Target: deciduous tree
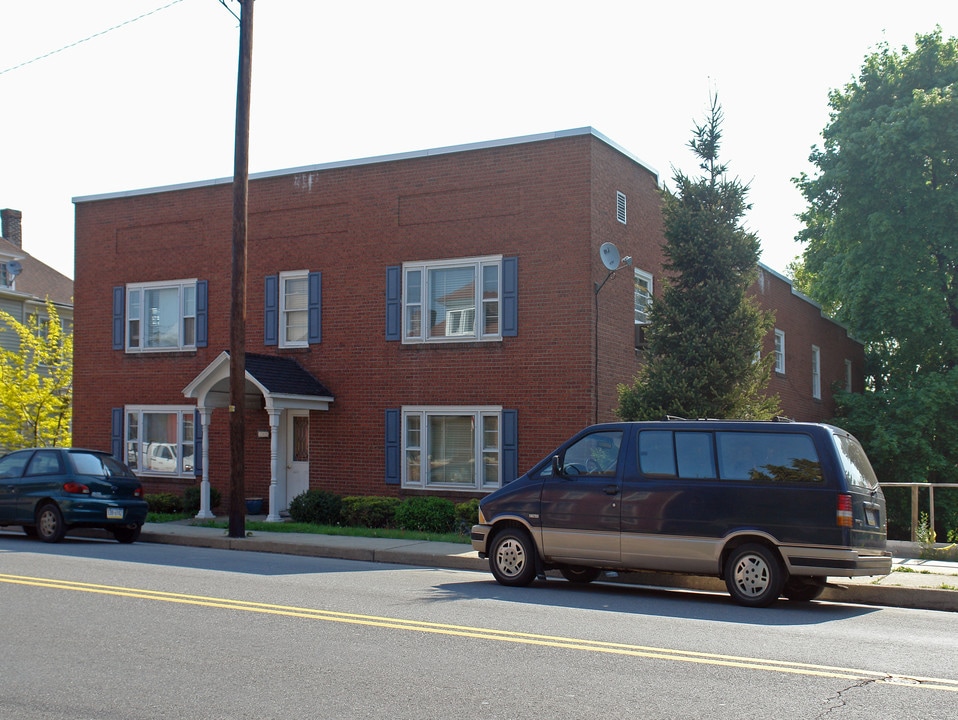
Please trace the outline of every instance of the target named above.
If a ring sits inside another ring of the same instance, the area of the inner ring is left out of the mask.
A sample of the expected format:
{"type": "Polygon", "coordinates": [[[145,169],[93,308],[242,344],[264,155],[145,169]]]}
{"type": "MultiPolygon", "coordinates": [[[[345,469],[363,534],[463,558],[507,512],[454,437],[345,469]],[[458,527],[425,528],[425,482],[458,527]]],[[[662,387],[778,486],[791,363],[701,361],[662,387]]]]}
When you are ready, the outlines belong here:
{"type": "Polygon", "coordinates": [[[62,329],[59,316],[54,305],[48,301],[46,308],[47,318],[41,319],[35,314],[29,316],[26,323],[20,322],[7,312],[0,311],[0,333],[14,333],[18,339],[18,349],[14,351],[0,347],[0,447],[8,450],[25,447],[69,446],[71,442],[73,351],[73,336],[62,329]]]}

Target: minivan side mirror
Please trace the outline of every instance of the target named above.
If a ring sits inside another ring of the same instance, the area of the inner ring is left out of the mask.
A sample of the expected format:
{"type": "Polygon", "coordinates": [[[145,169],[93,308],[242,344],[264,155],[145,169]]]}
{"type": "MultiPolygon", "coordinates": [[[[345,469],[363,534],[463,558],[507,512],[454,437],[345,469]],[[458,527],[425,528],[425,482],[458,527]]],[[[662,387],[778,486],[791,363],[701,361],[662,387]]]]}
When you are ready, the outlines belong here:
{"type": "Polygon", "coordinates": [[[552,472],[554,476],[559,477],[566,478],[567,474],[562,467],[559,455],[554,455],[552,458],[552,472]]]}

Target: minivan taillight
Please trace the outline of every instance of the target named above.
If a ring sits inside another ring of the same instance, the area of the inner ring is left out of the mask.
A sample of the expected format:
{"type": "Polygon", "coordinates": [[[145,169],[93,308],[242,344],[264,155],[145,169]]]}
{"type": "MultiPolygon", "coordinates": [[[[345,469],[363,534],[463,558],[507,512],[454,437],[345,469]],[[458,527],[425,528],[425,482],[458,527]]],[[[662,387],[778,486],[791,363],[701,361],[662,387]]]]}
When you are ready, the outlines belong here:
{"type": "Polygon", "coordinates": [[[854,526],[853,520],[852,501],[851,495],[841,493],[838,497],[836,521],[839,527],[848,527],[850,528],[854,526]]]}
{"type": "Polygon", "coordinates": [[[90,494],[91,492],[88,486],[75,482],[68,482],[63,485],[63,489],[66,493],[73,494],[90,494]]]}

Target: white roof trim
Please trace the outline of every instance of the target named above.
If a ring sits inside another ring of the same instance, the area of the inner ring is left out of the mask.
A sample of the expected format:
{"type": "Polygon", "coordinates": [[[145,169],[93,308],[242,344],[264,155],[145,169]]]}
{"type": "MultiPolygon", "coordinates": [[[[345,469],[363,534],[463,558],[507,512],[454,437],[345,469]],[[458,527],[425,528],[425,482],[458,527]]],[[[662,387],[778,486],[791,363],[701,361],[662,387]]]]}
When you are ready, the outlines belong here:
{"type": "MultiPolygon", "coordinates": [[[[250,174],[249,181],[275,177],[382,163],[516,145],[584,135],[591,135],[643,167],[655,176],[658,184],[660,174],[653,167],[591,127],[581,128],[458,145],[409,152],[332,162],[250,174]]],[[[75,204],[214,186],[233,183],[233,177],[222,178],[119,192],[73,197],[71,201],[75,204]]]]}

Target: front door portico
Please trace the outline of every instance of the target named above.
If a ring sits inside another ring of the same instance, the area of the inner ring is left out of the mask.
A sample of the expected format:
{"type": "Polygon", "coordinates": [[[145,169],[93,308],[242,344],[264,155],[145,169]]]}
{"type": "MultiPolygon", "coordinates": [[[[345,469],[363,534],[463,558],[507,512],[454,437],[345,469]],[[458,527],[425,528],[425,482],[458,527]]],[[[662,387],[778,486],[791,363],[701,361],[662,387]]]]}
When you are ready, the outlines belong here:
{"type": "MultiPolygon", "coordinates": [[[[280,511],[288,508],[289,501],[309,487],[309,414],[311,410],[327,411],[334,398],[324,386],[294,360],[288,358],[246,353],[245,384],[246,408],[255,407],[262,401],[269,418],[270,459],[269,511],[267,521],[281,521],[280,511]],[[287,441],[280,445],[281,435],[285,435],[287,441]]],[[[229,353],[224,351],[182,391],[186,397],[196,399],[203,429],[201,505],[197,518],[211,518],[209,498],[209,427],[213,408],[229,408],[229,353]]]]}

